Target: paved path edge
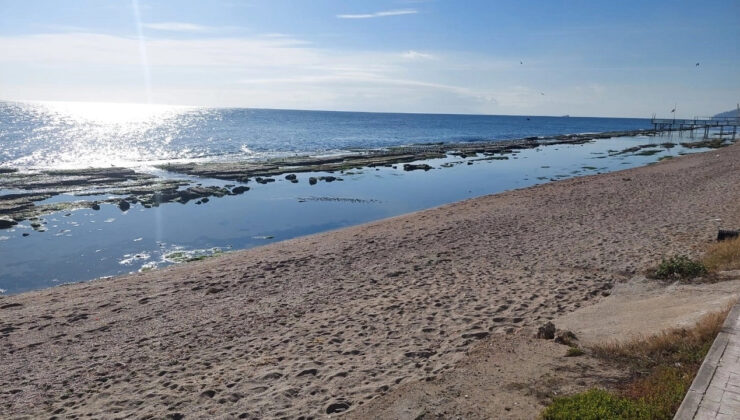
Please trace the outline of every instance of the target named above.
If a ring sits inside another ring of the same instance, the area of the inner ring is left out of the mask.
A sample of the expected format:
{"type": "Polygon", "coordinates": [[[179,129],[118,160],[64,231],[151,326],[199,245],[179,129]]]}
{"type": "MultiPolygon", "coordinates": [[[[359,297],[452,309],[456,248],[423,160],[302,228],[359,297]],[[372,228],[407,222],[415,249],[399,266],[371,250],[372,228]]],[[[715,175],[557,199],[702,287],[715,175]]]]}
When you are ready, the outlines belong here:
{"type": "Polygon", "coordinates": [[[674,418],[674,420],[690,420],[694,419],[700,407],[701,403],[724,354],[732,335],[740,335],[740,301],[733,306],[727,316],[720,331],[712,345],[674,418]]]}

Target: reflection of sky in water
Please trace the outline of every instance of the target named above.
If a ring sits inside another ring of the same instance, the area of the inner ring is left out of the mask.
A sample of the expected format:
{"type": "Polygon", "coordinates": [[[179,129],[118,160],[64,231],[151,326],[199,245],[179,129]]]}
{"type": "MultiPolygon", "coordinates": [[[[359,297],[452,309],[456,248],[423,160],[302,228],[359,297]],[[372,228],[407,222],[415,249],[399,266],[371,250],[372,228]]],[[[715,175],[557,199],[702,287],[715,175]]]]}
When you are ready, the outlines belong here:
{"type": "MultiPolygon", "coordinates": [[[[301,183],[293,184],[280,177],[278,182],[265,185],[249,183],[251,190],[242,195],[213,198],[203,205],[170,203],[149,210],[135,204],[125,213],[112,205],[103,205],[100,211],[85,209],[48,215],[44,219],[47,232],[34,232],[26,221],[13,229],[0,231],[8,239],[0,241],[0,254],[4,263],[0,266],[0,287],[11,293],[68,282],[126,273],[145,267],[166,265],[166,255],[175,252],[188,252],[195,256],[206,254],[214,248],[223,250],[248,248],[276,241],[357,224],[483,195],[532,185],[553,179],[629,168],[653,162],[663,156],[675,156],[684,151],[681,146],[666,150],[658,145],[668,139],[639,137],[601,140],[583,145],[560,145],[527,150],[508,155],[510,160],[475,161],[473,165],[457,164],[450,168],[405,172],[400,168],[367,168],[355,175],[337,174],[345,180],[309,186],[307,180],[312,173],[298,174],[301,183]],[[652,156],[621,155],[609,156],[609,151],[653,142],[660,152],[652,156]],[[311,200],[312,196],[361,199],[369,202],[311,200]]],[[[460,162],[464,159],[451,157],[427,162],[436,168],[447,162],[460,162]]],[[[204,179],[197,181],[207,185],[224,185],[232,182],[204,179]]],[[[61,196],[68,200],[76,200],[75,196],[61,196]]]]}

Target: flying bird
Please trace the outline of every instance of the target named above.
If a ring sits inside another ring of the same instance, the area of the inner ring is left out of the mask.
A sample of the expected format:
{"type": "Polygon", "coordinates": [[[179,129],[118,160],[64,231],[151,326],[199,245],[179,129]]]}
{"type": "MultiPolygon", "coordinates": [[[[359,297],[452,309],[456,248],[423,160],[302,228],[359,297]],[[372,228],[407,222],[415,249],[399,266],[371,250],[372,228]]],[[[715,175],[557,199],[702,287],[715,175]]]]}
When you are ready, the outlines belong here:
{"type": "Polygon", "coordinates": [[[540,92],[540,93],[543,97],[545,95],[544,92],[540,92]]]}
{"type": "Polygon", "coordinates": [[[674,113],[675,113],[676,109],[674,108],[669,112],[674,113]]]}
{"type": "Polygon", "coordinates": [[[520,64],[523,64],[523,61],[520,61],[520,64]]]}
{"type": "Polygon", "coordinates": [[[696,67],[699,67],[700,65],[700,64],[698,61],[696,64],[696,67]]]}

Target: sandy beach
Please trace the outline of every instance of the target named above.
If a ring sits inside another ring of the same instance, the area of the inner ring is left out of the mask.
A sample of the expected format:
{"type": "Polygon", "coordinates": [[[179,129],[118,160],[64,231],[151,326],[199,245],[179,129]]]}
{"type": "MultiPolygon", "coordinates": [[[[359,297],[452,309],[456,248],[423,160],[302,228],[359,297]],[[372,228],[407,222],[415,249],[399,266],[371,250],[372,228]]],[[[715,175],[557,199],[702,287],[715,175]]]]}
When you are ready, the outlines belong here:
{"type": "MultiPolygon", "coordinates": [[[[433,383],[469,366],[471,355],[488,346],[490,358],[507,351],[511,339],[538,355],[528,329],[607,299],[616,285],[625,283],[667,255],[697,252],[715,237],[718,228],[740,228],[740,144],[718,150],[672,159],[636,169],[570,179],[474,199],[359,226],[301,238],[156,271],[59,287],[0,298],[0,417],[127,417],[148,418],[320,418],[342,412],[362,418],[373,413],[364,407],[422,383],[433,383]]],[[[496,379],[503,391],[507,379],[518,372],[496,379]]]]}

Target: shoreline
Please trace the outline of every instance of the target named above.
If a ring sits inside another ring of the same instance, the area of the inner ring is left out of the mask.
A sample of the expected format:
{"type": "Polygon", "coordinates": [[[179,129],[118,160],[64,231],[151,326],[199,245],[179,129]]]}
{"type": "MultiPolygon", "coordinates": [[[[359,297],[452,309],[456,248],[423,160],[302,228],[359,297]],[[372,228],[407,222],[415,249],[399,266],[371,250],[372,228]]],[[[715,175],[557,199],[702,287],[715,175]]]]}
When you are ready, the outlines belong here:
{"type": "MultiPolygon", "coordinates": [[[[0,231],[0,253],[4,253],[10,263],[0,271],[0,294],[10,294],[67,283],[154,269],[233,250],[246,249],[274,242],[357,224],[476,197],[567,178],[651,164],[661,160],[724,145],[704,142],[687,143],[671,137],[653,138],[639,136],[612,138],[513,150],[504,154],[452,152],[445,157],[399,165],[395,164],[331,172],[305,172],[270,178],[255,177],[248,185],[215,179],[166,173],[140,174],[128,169],[81,170],[72,175],[67,171],[56,172],[53,179],[36,179],[33,183],[39,190],[15,191],[20,198],[13,203],[11,191],[0,189],[0,206],[19,204],[19,215],[28,217],[28,221],[8,221],[7,216],[0,216],[9,229],[0,231]],[[97,190],[81,189],[81,183],[109,182],[116,186],[97,190]],[[73,191],[65,193],[48,189],[57,179],[73,191]],[[28,203],[40,194],[44,200],[28,203]]],[[[12,177],[0,177],[0,182],[24,182],[12,177]]]]}
{"type": "Polygon", "coordinates": [[[180,413],[189,416],[243,415],[247,417],[318,416],[353,409],[404,384],[437,376],[452,369],[475,343],[530,327],[600,301],[611,289],[669,253],[695,251],[700,243],[714,238],[717,228],[740,225],[737,199],[740,194],[739,145],[637,168],[563,180],[462,201],[370,223],[294,239],[156,271],[28,292],[0,298],[0,353],[7,362],[0,367],[0,389],[9,390],[0,412],[1,416],[100,413],[143,416],[180,413]]]}

